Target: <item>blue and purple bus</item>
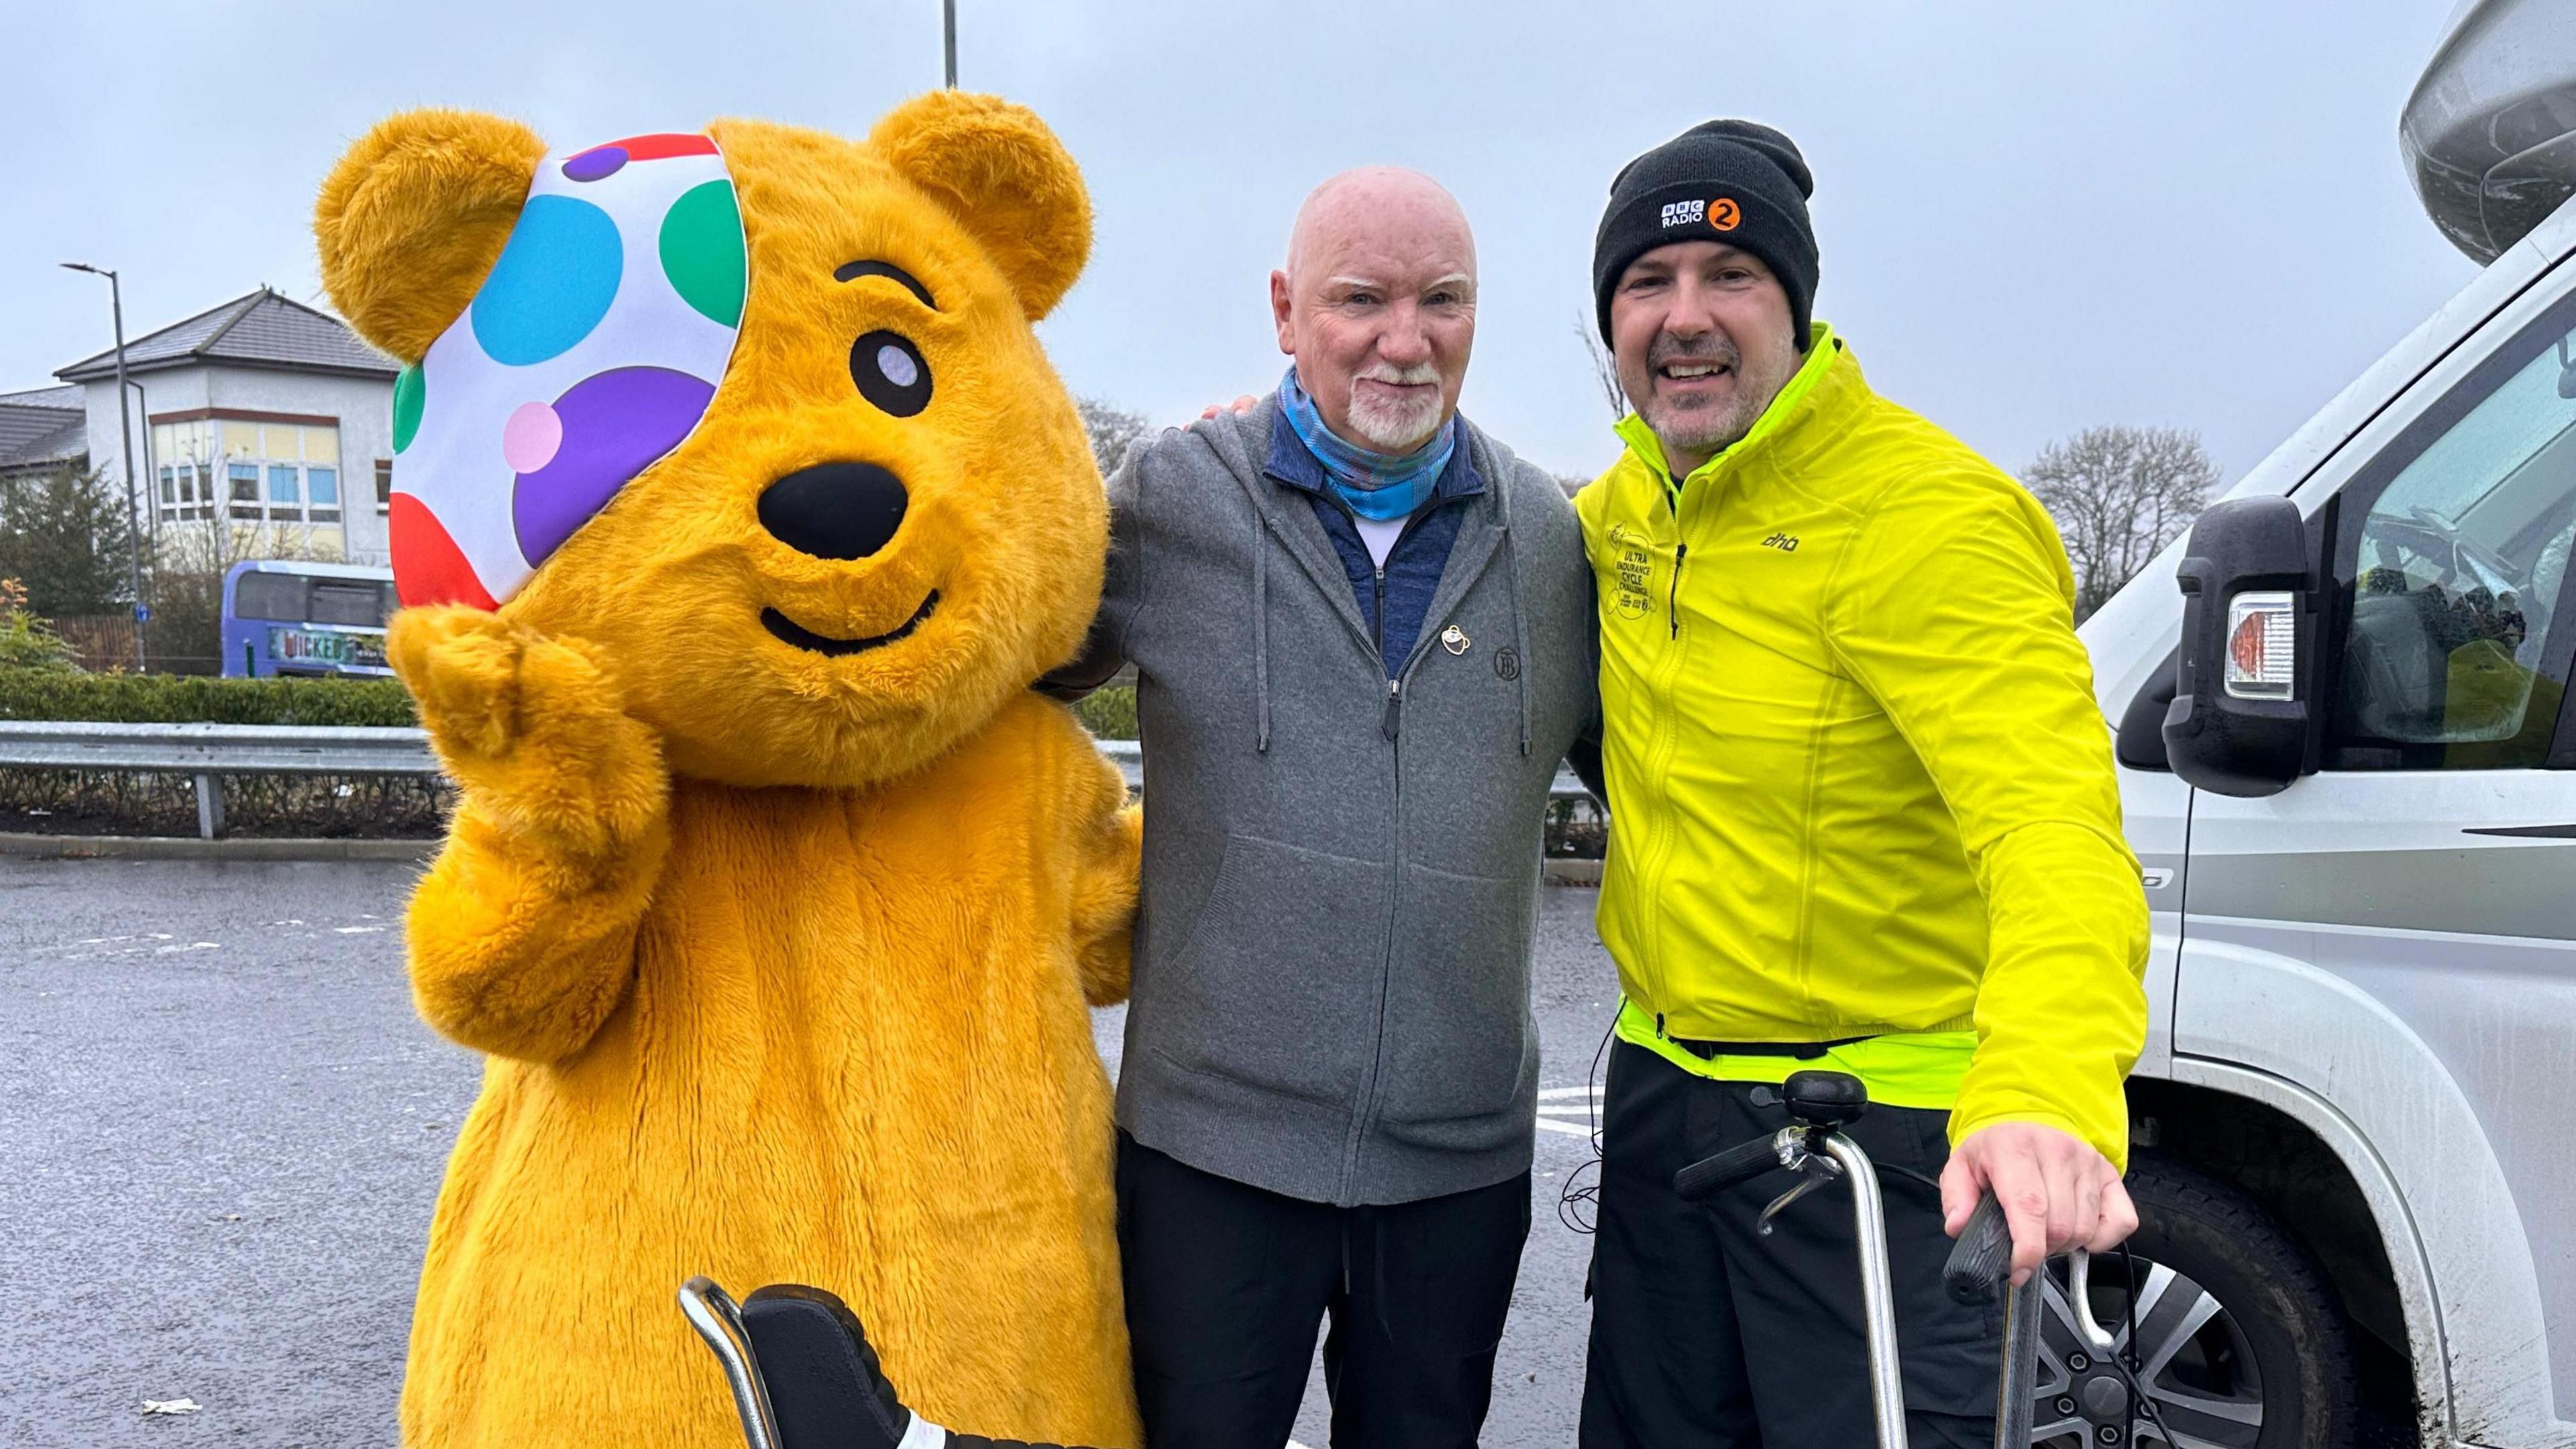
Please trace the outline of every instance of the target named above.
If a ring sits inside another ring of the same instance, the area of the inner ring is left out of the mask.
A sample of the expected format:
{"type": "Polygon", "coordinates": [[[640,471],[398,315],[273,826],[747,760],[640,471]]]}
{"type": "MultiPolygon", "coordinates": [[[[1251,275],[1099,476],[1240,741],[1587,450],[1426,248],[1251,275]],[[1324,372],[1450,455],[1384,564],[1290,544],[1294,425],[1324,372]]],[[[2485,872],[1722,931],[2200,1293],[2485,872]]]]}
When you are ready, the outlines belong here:
{"type": "Polygon", "coordinates": [[[233,564],[224,580],[221,623],[225,675],[234,677],[305,676],[389,676],[384,650],[386,621],[397,605],[391,569],[371,566],[295,561],[252,561],[233,564]]]}

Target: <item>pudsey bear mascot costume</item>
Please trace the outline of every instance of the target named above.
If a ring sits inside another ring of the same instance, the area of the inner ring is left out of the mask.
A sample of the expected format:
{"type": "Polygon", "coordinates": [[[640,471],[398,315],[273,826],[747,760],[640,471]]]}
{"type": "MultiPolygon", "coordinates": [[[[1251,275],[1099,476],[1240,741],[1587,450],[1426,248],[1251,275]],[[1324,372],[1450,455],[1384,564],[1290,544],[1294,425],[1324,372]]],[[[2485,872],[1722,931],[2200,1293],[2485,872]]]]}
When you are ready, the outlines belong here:
{"type": "Polygon", "coordinates": [[[355,144],[324,185],[315,224],[328,292],[361,333],[408,365],[396,388],[392,547],[401,601],[388,648],[461,799],[408,916],[410,981],[427,1021],[489,1059],[439,1197],[419,1289],[400,1419],[416,1449],[736,1445],[724,1380],[673,1301],[688,1277],[822,1285],[863,1315],[886,1370],[927,1418],[1017,1438],[1131,1447],[1138,1441],[1113,1233],[1110,1101],[1084,1006],[1124,997],[1139,837],[1121,780],[1070,713],[1029,686],[1076,650],[1098,599],[1107,529],[1104,493],[1073,406],[1032,334],[1086,260],[1090,205],[1073,161],[1033,114],[990,98],[943,91],[900,106],[862,142],[747,120],[557,151],[514,121],[442,110],[396,115],[355,144]]]}

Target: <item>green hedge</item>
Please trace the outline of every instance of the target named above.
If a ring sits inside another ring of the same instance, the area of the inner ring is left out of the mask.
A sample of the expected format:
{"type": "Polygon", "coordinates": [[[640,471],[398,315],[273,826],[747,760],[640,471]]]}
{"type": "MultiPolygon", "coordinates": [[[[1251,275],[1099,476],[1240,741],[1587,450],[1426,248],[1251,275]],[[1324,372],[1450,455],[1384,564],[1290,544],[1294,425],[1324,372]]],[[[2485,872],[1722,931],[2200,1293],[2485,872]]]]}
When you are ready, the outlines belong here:
{"type": "MultiPolygon", "coordinates": [[[[328,726],[411,726],[417,723],[410,697],[393,679],[244,679],[200,676],[88,674],[52,670],[0,669],[0,719],[121,722],[180,722],[328,726]]],[[[1077,706],[1084,724],[1102,738],[1132,739],[1136,736],[1133,688],[1117,687],[1099,691],[1077,706]]]]}
{"type": "Polygon", "coordinates": [[[1132,686],[1114,686],[1099,690],[1081,701],[1075,710],[1088,729],[1099,739],[1131,740],[1138,737],[1135,694],[1132,686]]]}
{"type": "Polygon", "coordinates": [[[243,679],[208,676],[96,674],[27,670],[0,670],[0,719],[332,726],[413,726],[417,721],[409,695],[394,679],[243,679]]]}

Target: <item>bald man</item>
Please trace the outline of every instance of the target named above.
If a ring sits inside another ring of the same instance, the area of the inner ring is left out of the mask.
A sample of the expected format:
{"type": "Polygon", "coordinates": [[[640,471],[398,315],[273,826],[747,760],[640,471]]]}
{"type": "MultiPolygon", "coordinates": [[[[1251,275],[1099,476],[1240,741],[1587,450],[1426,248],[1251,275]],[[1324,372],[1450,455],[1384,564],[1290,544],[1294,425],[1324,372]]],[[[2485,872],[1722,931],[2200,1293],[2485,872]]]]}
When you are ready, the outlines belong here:
{"type": "Polygon", "coordinates": [[[1473,1446],[1487,1409],[1494,1357],[1528,1227],[1538,1041],[1529,1006],[1529,960],[1546,802],[1561,758],[1596,716],[1590,581],[1573,512],[1557,485],[1457,414],[1478,304],[1474,242],[1458,204],[1427,177],[1377,168],[1328,180],[1307,199],[1269,289],[1280,348],[1294,360],[1275,395],[1137,446],[1108,482],[1115,523],[1104,602],[1086,657],[1051,682],[1078,690],[1134,663],[1147,780],[1142,903],[1118,1099],[1119,1228],[1140,1406],[1152,1449],[1278,1447],[1291,1431],[1323,1320],[1335,1448],[1473,1446]]]}

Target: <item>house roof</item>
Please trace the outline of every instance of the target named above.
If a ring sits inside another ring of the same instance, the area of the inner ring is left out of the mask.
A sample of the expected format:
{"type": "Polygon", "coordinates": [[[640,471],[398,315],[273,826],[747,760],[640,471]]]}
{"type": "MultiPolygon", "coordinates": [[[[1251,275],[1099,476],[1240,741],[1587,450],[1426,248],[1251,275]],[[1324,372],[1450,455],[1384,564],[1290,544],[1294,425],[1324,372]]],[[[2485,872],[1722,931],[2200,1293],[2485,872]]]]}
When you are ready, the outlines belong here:
{"type": "MultiPolygon", "coordinates": [[[[76,414],[49,432],[33,435],[14,445],[0,441],[0,470],[13,471],[81,460],[87,456],[86,418],[76,414]]],[[[0,408],[0,437],[10,436],[7,414],[13,410],[0,408]]]]}
{"type": "MultiPolygon", "coordinates": [[[[401,370],[398,362],[364,342],[342,320],[265,287],[126,343],[126,371],[135,373],[203,363],[219,363],[287,370],[392,378],[401,370]]],[[[114,376],[116,356],[113,348],[58,369],[55,376],[67,382],[85,382],[114,376]]]]}
{"type": "Polygon", "coordinates": [[[74,384],[0,393],[0,407],[19,407],[53,409],[76,412],[85,411],[86,389],[74,384]]]}
{"type": "Polygon", "coordinates": [[[86,454],[85,390],[74,385],[0,394],[0,469],[12,469],[78,458],[86,454]]]}

